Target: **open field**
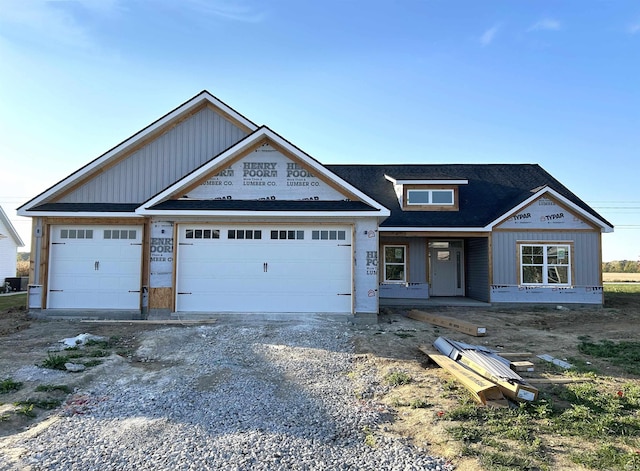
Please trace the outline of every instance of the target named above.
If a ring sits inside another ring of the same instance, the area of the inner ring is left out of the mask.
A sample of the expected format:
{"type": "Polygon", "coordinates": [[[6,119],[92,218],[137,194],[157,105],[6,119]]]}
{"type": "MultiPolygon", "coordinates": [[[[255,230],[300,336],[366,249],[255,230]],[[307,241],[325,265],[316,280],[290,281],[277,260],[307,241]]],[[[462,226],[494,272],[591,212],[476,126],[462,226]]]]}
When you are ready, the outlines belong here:
{"type": "Polygon", "coordinates": [[[603,273],[603,281],[606,283],[625,282],[640,283],[640,273],[603,273]]]}
{"type": "MultiPolygon", "coordinates": [[[[640,470],[640,294],[640,286],[627,283],[605,285],[605,307],[581,309],[531,308],[513,309],[491,308],[439,308],[433,312],[486,326],[487,336],[473,337],[405,317],[403,310],[383,310],[377,324],[372,326],[344,325],[353,342],[355,355],[352,368],[353,397],[367,407],[385,411],[385,420],[363,432],[362,439],[372,447],[386,436],[404,437],[435,455],[447,457],[460,471],[553,470],[640,470]],[[536,371],[525,375],[543,382],[535,384],[541,392],[537,401],[505,409],[481,407],[474,403],[467,392],[445,371],[429,363],[416,346],[429,345],[439,336],[509,352],[529,352],[536,371]],[[574,368],[567,371],[536,358],[540,354],[548,354],[573,364],[574,368]]],[[[18,412],[6,413],[0,421],[0,436],[15,435],[57,413],[71,395],[66,390],[88,391],[106,369],[70,374],[65,382],[28,381],[19,387],[4,372],[47,362],[47,348],[63,338],[86,332],[111,338],[110,344],[92,347],[91,356],[78,361],[103,360],[102,352],[113,353],[134,362],[142,333],[160,329],[139,324],[95,325],[64,321],[31,321],[19,307],[25,296],[0,297],[0,384],[8,391],[0,396],[0,402],[24,404],[18,412]]],[[[159,358],[143,367],[160,372],[165,359],[159,358]]]]}

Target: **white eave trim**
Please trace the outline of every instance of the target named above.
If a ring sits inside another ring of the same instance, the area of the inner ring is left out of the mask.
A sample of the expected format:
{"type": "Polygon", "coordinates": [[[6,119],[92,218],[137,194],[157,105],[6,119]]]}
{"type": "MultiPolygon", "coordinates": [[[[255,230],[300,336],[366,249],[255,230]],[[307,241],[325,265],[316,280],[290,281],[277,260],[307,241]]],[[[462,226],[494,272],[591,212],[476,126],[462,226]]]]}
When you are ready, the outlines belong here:
{"type": "Polygon", "coordinates": [[[407,180],[395,179],[390,176],[385,174],[385,178],[389,181],[396,185],[414,184],[417,185],[464,185],[468,184],[468,179],[417,179],[407,180]]]}
{"type": "Polygon", "coordinates": [[[180,218],[185,216],[214,217],[287,217],[300,218],[304,217],[341,218],[368,217],[385,217],[389,215],[378,211],[251,211],[247,210],[243,211],[215,210],[216,211],[196,210],[145,210],[145,215],[154,216],[160,216],[180,218]]]}
{"type": "Polygon", "coordinates": [[[378,227],[379,232],[490,232],[490,229],[487,229],[487,227],[378,227]]]}
{"type": "Polygon", "coordinates": [[[195,108],[204,102],[210,103],[242,124],[253,131],[259,127],[256,124],[250,121],[216,98],[208,92],[202,92],[147,127],[130,137],[77,171],[62,180],[31,200],[18,210],[18,215],[28,217],[27,210],[38,205],[92,172],[96,169],[104,165],[113,157],[119,154],[131,146],[142,140],[159,128],[195,108]]]}
{"type": "Polygon", "coordinates": [[[491,231],[496,226],[503,222],[512,214],[516,213],[546,194],[549,194],[566,206],[594,224],[600,227],[602,232],[606,233],[610,233],[614,231],[613,227],[605,223],[600,219],[592,215],[551,188],[547,186],[545,186],[527,199],[487,225],[486,228],[491,231]]]}
{"type": "Polygon", "coordinates": [[[66,212],[44,211],[29,211],[24,214],[27,217],[61,217],[84,218],[90,217],[99,218],[133,218],[142,219],[144,216],[130,212],[66,212]]]}
{"type": "Polygon", "coordinates": [[[139,214],[152,214],[148,208],[168,199],[190,185],[194,181],[209,173],[215,168],[223,167],[225,163],[243,152],[249,147],[262,139],[267,138],[297,157],[310,167],[318,174],[329,180],[337,186],[352,194],[365,203],[379,211],[378,215],[390,216],[390,210],[333,173],[329,171],[320,163],[297,148],[267,127],[261,127],[236,145],[228,149],[214,159],[194,171],[145,202],[142,206],[135,211],[139,214]]]}

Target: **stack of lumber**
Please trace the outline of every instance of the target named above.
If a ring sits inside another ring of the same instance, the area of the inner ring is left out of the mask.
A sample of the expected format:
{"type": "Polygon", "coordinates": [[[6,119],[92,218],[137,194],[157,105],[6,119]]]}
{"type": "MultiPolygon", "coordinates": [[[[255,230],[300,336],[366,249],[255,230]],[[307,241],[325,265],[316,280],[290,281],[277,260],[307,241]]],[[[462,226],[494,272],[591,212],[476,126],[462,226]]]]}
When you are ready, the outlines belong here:
{"type": "Polygon", "coordinates": [[[535,401],[538,395],[538,390],[529,384],[516,372],[512,368],[511,362],[486,347],[459,342],[443,337],[438,337],[433,345],[439,351],[441,355],[426,352],[424,348],[419,348],[427,353],[432,360],[448,371],[464,384],[479,402],[489,405],[503,405],[500,395],[516,401],[535,401]]]}

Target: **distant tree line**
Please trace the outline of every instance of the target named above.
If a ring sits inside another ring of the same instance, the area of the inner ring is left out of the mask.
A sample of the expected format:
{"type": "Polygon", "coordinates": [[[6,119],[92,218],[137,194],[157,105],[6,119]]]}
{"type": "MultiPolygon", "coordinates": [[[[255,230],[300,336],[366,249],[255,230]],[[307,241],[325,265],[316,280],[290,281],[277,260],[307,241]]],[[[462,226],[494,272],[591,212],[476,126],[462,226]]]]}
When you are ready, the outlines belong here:
{"type": "Polygon", "coordinates": [[[640,273],[640,261],[620,260],[622,261],[616,261],[606,262],[602,263],[602,271],[605,273],[640,273]]]}

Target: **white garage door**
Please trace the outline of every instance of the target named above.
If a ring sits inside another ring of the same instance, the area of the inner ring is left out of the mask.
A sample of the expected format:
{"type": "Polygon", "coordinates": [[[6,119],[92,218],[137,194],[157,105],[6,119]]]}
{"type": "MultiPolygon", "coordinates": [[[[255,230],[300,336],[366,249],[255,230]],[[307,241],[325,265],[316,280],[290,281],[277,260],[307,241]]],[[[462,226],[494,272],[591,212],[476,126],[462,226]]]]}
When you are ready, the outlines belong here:
{"type": "Polygon", "coordinates": [[[140,309],[142,234],[141,226],[52,226],[51,237],[47,308],[88,309],[140,309]]]}
{"type": "Polygon", "coordinates": [[[351,229],[345,226],[327,227],[248,226],[180,225],[179,230],[179,245],[177,253],[177,284],[176,311],[186,312],[352,312],[352,264],[351,229]]]}

